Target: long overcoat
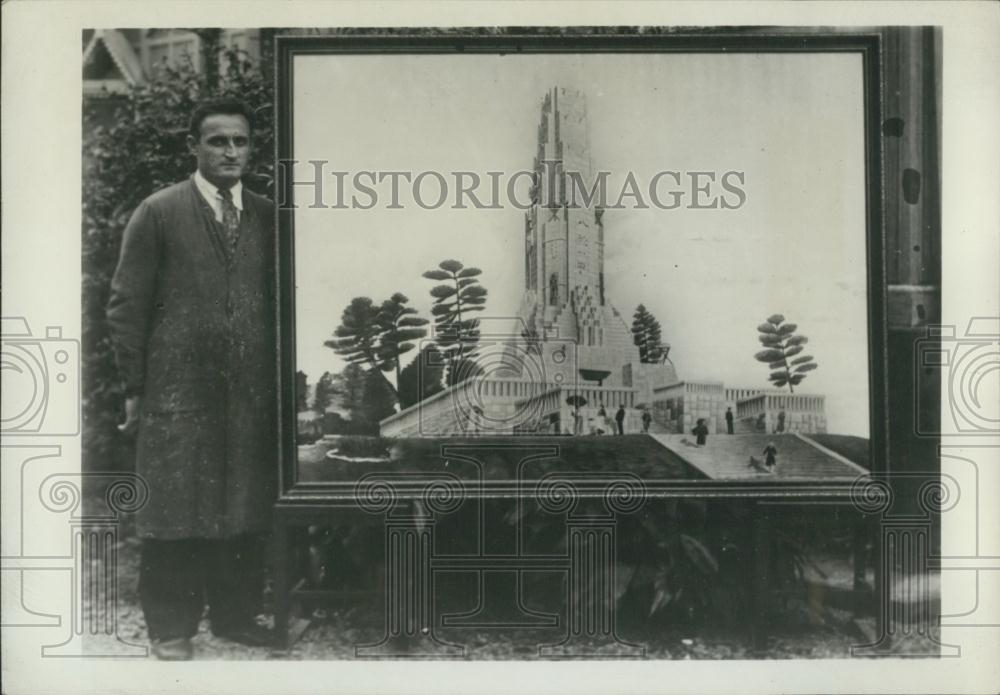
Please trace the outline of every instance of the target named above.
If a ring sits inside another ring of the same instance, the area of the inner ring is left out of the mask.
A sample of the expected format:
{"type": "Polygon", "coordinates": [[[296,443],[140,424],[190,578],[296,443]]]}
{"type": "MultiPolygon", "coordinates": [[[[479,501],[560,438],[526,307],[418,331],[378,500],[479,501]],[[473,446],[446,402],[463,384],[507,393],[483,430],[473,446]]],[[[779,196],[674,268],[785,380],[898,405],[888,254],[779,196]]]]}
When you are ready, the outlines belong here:
{"type": "Polygon", "coordinates": [[[224,230],[191,178],[153,194],[138,206],[125,231],[107,312],[119,367],[129,396],[141,394],[141,417],[137,437],[136,471],[145,479],[150,492],[148,503],[136,513],[139,536],[160,539],[221,538],[267,530],[277,489],[274,250],[275,239],[272,203],[244,188],[238,243],[234,254],[228,251],[224,230]]]}

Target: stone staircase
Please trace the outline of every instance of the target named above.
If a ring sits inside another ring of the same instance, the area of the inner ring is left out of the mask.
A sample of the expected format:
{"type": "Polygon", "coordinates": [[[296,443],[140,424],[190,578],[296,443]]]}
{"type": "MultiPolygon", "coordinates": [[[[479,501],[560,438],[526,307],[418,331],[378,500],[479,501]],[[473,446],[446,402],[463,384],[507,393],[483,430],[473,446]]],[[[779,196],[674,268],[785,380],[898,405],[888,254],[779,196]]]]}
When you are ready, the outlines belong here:
{"type": "Polygon", "coordinates": [[[697,446],[693,435],[651,434],[652,437],[663,446],[712,479],[787,479],[792,480],[811,479],[854,479],[867,473],[863,467],[824,447],[805,436],[797,434],[769,435],[765,434],[709,435],[704,446],[697,446]],[[764,460],[763,451],[769,442],[773,442],[778,452],[775,467],[770,471],[751,465],[751,456],[763,464],[764,460]]]}

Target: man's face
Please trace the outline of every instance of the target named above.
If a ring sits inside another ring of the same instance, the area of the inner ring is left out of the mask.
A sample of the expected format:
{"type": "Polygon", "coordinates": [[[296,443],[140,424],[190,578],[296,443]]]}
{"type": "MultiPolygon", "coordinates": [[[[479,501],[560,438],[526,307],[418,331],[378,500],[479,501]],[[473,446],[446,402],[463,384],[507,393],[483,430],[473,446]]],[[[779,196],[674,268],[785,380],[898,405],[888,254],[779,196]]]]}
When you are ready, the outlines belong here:
{"type": "Polygon", "coordinates": [[[219,187],[229,188],[239,181],[246,168],[250,151],[249,124],[242,115],[214,114],[205,118],[201,123],[198,140],[189,135],[187,140],[191,153],[196,157],[198,169],[206,180],[219,187]]]}

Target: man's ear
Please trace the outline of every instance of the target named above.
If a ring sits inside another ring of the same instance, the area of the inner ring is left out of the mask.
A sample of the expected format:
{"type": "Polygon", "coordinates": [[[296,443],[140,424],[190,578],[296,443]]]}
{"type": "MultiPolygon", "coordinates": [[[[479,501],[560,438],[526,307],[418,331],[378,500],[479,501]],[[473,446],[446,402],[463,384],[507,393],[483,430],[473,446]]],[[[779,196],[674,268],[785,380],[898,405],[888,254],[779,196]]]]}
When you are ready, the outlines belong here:
{"type": "Polygon", "coordinates": [[[186,137],[186,141],[189,153],[196,156],[196,149],[198,142],[193,135],[188,134],[186,137]]]}

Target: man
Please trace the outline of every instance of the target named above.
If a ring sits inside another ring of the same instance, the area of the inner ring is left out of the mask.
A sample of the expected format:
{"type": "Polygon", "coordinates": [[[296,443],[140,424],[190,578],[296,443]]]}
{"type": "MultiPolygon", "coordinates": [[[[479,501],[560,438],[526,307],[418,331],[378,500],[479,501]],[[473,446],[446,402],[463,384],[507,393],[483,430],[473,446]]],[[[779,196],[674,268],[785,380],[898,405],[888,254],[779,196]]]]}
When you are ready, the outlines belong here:
{"type": "Polygon", "coordinates": [[[137,472],[149,483],[149,502],[136,514],[137,530],[142,540],[139,593],[155,657],[166,660],[189,660],[207,597],[212,633],[244,644],[265,645],[271,636],[254,622],[262,590],[261,535],[269,529],[271,506],[276,495],[275,438],[274,230],[272,204],[240,184],[250,156],[252,113],[241,101],[221,100],[201,105],[192,115],[187,145],[198,166],[192,178],[152,194],[137,207],[124,233],[119,261],[112,283],[108,317],[126,393],[124,433],[137,433],[137,472]]]}
{"type": "Polygon", "coordinates": [[[624,435],[624,430],[623,425],[626,414],[624,407],[624,405],[621,405],[616,413],[615,419],[617,424],[618,435],[624,435]]]}
{"type": "Polygon", "coordinates": [[[648,434],[652,419],[652,416],[648,408],[643,410],[642,417],[643,432],[648,434]]]}
{"type": "Polygon", "coordinates": [[[725,414],[725,419],[727,427],[727,433],[730,435],[734,434],[734,417],[730,407],[727,407],[727,410],[725,414]]]}

